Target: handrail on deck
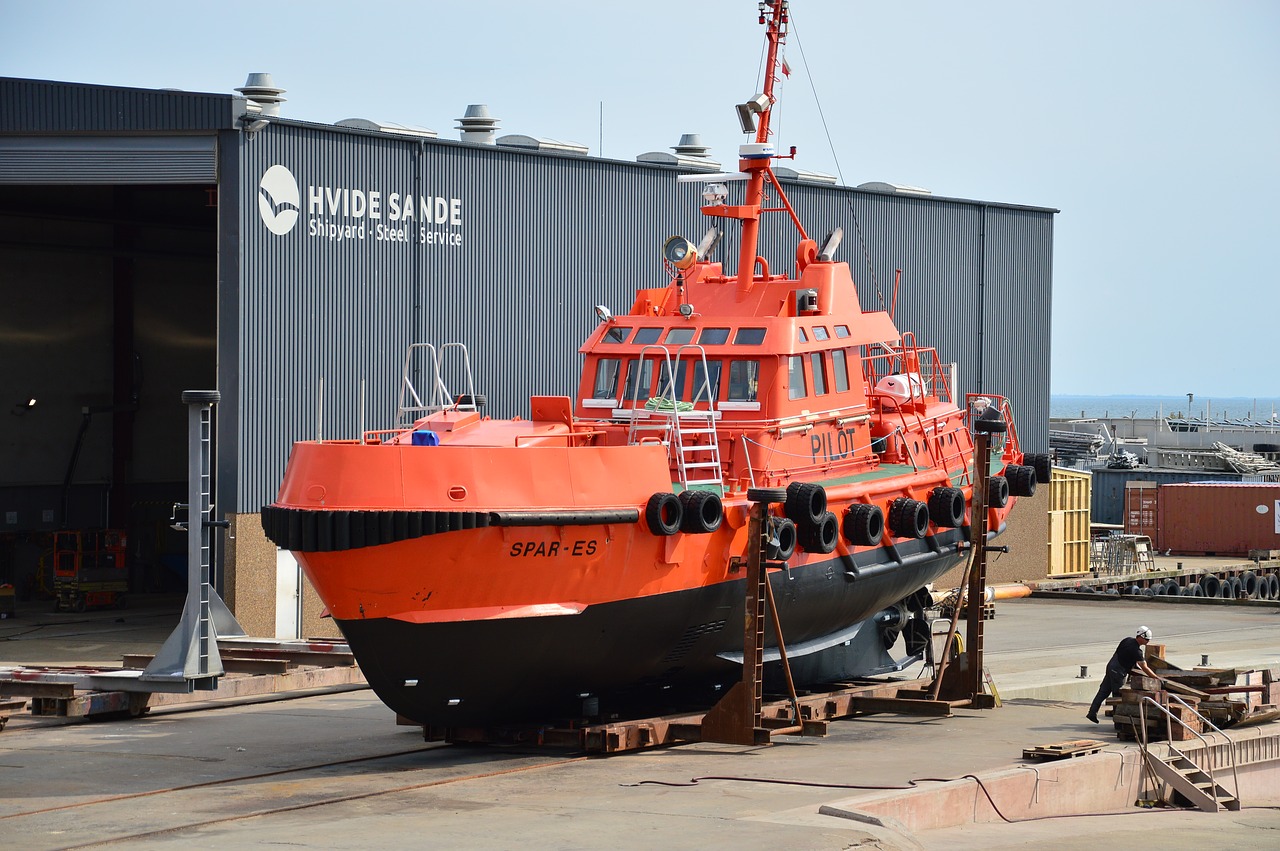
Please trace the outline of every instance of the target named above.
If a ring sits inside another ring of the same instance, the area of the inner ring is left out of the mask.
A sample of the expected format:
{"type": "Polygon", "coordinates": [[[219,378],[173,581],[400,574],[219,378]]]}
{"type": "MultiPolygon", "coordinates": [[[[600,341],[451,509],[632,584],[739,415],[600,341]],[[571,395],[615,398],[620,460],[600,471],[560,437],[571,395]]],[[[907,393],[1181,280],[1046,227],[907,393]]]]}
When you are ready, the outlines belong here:
{"type": "MultiPolygon", "coordinates": [[[[1142,734],[1142,748],[1145,754],[1149,746],[1145,713],[1145,705],[1149,703],[1165,714],[1170,747],[1177,751],[1176,747],[1172,745],[1172,722],[1176,721],[1189,732],[1197,737],[1204,747],[1206,756],[1210,757],[1207,772],[1216,791],[1218,787],[1213,768],[1209,741],[1198,731],[1193,729],[1152,697],[1145,695],[1139,705],[1142,734]]],[[[1194,713],[1201,721],[1223,736],[1229,746],[1228,750],[1233,776],[1235,799],[1239,800],[1238,774],[1235,757],[1235,742],[1195,708],[1173,694],[1168,694],[1168,698],[1177,702],[1194,713]]]]}

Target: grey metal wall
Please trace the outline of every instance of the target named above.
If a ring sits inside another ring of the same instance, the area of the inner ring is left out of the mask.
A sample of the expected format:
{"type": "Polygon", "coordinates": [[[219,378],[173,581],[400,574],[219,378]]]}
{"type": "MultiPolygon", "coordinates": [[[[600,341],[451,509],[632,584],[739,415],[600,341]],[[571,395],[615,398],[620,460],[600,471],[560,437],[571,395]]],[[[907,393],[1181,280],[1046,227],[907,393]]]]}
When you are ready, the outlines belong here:
{"type": "Polygon", "coordinates": [[[0,133],[169,132],[188,133],[232,128],[244,101],[228,95],[102,86],[87,84],[0,77],[0,133]]]}
{"type": "MultiPolygon", "coordinates": [[[[629,309],[636,288],[665,284],[659,251],[665,238],[677,232],[696,240],[710,224],[698,211],[700,186],[676,184],[676,170],[659,166],[401,138],[291,122],[275,122],[241,142],[238,387],[229,388],[238,408],[237,511],[253,511],[274,497],[292,442],[322,433],[327,439],[357,436],[360,383],[365,382],[367,429],[391,426],[403,353],[409,342],[465,342],[470,348],[478,392],[486,393],[493,416],[527,415],[528,394],[573,395],[581,362],[578,347],[597,322],[592,305],[607,304],[615,313],[629,309]],[[389,222],[391,192],[457,199],[461,223],[432,224],[428,230],[458,244],[377,240],[374,227],[389,222]],[[299,186],[297,223],[284,234],[271,233],[259,208],[259,181],[274,166],[284,166],[299,186]],[[379,192],[381,220],[313,209],[313,186],[379,192]],[[315,228],[332,224],[365,225],[364,236],[338,241],[314,234],[315,228]]],[[[849,210],[857,213],[886,303],[892,296],[893,268],[904,268],[897,324],[961,365],[962,388],[1004,393],[1015,399],[1024,443],[1029,449],[1047,450],[1051,212],[797,184],[788,187],[806,225],[819,237],[838,223],[848,234],[839,256],[850,261],[866,309],[880,306],[849,210]]],[[[794,238],[782,217],[772,216],[761,249],[776,272],[794,265],[794,238]]],[[[734,259],[735,233],[723,255],[734,259]]]]}

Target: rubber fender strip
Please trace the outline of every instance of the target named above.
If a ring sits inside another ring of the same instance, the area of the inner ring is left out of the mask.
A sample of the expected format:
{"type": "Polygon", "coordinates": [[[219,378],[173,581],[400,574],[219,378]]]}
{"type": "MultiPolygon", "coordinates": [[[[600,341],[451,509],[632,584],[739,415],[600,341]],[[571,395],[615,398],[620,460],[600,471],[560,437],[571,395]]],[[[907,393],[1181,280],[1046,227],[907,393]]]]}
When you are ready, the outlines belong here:
{"type": "Polygon", "coordinates": [[[616,523],[634,523],[639,521],[639,509],[618,509],[616,510],[567,510],[535,511],[497,511],[488,513],[490,524],[496,526],[530,526],[553,525],[574,526],[597,525],[616,523]]]}
{"type": "MultiPolygon", "coordinates": [[[[298,509],[264,505],[260,513],[265,536],[282,549],[304,552],[343,551],[413,539],[443,532],[487,527],[491,525],[540,525],[548,521],[544,519],[502,524],[496,521],[489,512],[381,511],[298,509]]],[[[638,518],[638,510],[616,512],[594,512],[608,518],[559,521],[563,525],[588,525],[607,522],[635,522],[638,518]]],[[[540,517],[548,513],[502,512],[510,515],[536,514],[540,517]]]]}

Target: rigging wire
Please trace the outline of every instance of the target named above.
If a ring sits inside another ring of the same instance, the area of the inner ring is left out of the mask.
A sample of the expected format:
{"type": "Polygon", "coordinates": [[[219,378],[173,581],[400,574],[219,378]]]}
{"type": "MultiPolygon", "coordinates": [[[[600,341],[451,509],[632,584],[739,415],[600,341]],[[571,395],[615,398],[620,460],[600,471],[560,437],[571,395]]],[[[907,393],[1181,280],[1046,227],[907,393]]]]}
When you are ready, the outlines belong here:
{"type": "Polygon", "coordinates": [[[801,42],[794,16],[790,19],[790,32],[795,38],[795,42],[810,85],[823,129],[830,148],[840,184],[846,187],[845,197],[863,255],[867,265],[882,310],[887,310],[885,300],[859,219],[853,207],[847,185],[842,173],[839,156],[836,152],[829,128],[801,42]]]}

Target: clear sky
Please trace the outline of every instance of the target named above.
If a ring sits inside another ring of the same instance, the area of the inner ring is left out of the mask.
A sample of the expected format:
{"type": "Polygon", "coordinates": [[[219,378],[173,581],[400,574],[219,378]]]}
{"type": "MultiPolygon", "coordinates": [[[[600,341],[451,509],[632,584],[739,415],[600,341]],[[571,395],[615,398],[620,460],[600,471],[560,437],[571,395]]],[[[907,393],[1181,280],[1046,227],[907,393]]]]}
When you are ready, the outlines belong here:
{"type": "MultiPolygon", "coordinates": [[[[840,175],[849,186],[878,179],[929,188],[934,194],[1058,208],[1055,227],[1052,387],[1054,393],[1276,396],[1280,393],[1280,6],[1276,0],[995,0],[896,2],[794,0],[787,58],[792,69],[775,122],[779,147],[798,146],[798,167],[840,175]]],[[[451,139],[467,104],[488,103],[501,131],[581,142],[596,154],[623,159],[674,145],[682,133],[698,132],[720,161],[731,166],[741,139],[732,105],[754,94],[763,38],[750,0],[697,0],[693,2],[377,2],[112,2],[0,0],[0,75],[141,87],[229,93],[251,72],[268,71],[287,92],[282,115],[323,123],[357,116],[428,127],[451,139]]]]}

